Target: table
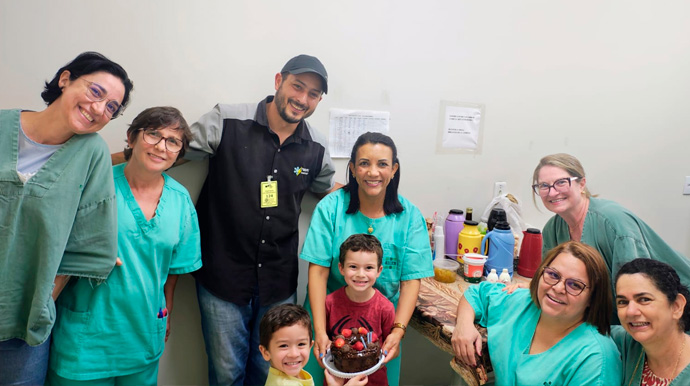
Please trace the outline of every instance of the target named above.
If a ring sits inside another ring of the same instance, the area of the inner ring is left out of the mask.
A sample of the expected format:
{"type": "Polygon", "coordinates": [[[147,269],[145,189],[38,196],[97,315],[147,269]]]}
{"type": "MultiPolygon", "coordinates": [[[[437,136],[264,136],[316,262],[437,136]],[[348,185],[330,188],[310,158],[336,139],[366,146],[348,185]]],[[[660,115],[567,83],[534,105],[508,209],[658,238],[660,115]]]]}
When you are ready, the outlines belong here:
{"type": "MultiPolygon", "coordinates": [[[[454,355],[451,343],[452,333],[456,323],[456,313],[459,301],[464,291],[472,284],[464,281],[458,274],[454,283],[443,283],[436,281],[433,277],[422,279],[416,306],[409,324],[442,350],[454,355]]],[[[483,385],[485,377],[474,369],[452,359],[450,365],[463,379],[469,385],[483,385]]],[[[529,283],[530,279],[520,276],[515,272],[513,282],[529,283]]],[[[479,332],[486,337],[486,330],[482,327],[479,332]]],[[[483,356],[488,359],[488,351],[484,351],[483,356]]],[[[483,345],[485,350],[487,346],[483,345]]]]}

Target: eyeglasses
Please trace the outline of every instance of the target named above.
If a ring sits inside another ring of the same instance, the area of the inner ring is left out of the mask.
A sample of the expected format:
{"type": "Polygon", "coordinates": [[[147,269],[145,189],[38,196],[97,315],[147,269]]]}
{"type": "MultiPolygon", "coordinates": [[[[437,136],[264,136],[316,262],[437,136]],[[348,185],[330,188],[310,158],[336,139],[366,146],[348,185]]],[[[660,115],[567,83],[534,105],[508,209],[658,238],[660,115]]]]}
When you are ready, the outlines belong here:
{"type": "Polygon", "coordinates": [[[180,139],[173,137],[163,137],[159,130],[147,128],[145,129],[140,129],[143,133],[143,138],[145,142],[151,145],[157,145],[161,140],[165,140],[165,146],[166,150],[172,153],[176,153],[180,152],[183,147],[183,143],[180,139]]]}
{"type": "MultiPolygon", "coordinates": [[[[106,100],[107,94],[107,90],[100,85],[94,82],[89,81],[85,79],[81,78],[88,84],[86,95],[91,101],[96,102],[100,102],[106,100]]],[[[105,107],[105,113],[110,119],[114,119],[118,117],[124,110],[118,102],[114,100],[107,100],[105,107]]]]}
{"type": "Polygon", "coordinates": [[[581,294],[587,286],[584,282],[580,281],[581,280],[571,278],[563,279],[561,274],[555,269],[550,267],[545,267],[542,275],[544,282],[550,285],[554,286],[564,279],[565,288],[566,292],[573,296],[577,296],[581,294]]]}
{"type": "Polygon", "coordinates": [[[542,197],[548,196],[551,188],[552,188],[557,192],[562,193],[566,192],[570,189],[571,185],[571,181],[573,181],[582,178],[580,177],[569,177],[556,180],[552,185],[545,183],[536,184],[532,185],[534,192],[538,195],[542,197]]]}

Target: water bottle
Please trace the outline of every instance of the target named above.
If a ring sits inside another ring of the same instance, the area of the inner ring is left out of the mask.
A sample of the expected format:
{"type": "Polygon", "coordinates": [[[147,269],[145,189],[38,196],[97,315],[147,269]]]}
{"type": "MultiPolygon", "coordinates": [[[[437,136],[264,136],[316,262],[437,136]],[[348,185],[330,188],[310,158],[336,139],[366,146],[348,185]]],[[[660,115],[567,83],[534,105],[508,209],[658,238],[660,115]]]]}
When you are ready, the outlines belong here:
{"type": "Polygon", "coordinates": [[[445,249],[444,230],[441,226],[437,224],[435,228],[433,236],[434,240],[434,253],[433,258],[436,259],[436,258],[443,259],[445,258],[445,249]]]}
{"type": "Polygon", "coordinates": [[[456,258],[458,238],[459,233],[463,230],[464,226],[465,217],[462,210],[456,209],[451,209],[444,223],[445,237],[445,253],[451,258],[456,258]]]}

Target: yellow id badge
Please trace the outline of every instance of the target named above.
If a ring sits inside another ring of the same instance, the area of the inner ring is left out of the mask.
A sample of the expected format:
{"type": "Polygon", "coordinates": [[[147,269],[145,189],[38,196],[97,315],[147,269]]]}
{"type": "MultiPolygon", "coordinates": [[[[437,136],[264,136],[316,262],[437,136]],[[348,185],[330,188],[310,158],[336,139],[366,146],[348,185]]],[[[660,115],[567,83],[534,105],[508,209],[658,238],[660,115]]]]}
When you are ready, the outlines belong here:
{"type": "Polygon", "coordinates": [[[272,181],[270,176],[267,181],[261,183],[261,208],[277,207],[278,205],[277,181],[272,181]]]}

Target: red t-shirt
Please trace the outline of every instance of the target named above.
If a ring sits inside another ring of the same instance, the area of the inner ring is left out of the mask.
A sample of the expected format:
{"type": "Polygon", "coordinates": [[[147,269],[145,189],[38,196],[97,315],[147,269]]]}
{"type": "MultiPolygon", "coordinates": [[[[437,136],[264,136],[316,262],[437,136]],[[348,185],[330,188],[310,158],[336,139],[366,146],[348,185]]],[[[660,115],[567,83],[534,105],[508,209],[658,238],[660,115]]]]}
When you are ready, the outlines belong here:
{"type": "MultiPolygon", "coordinates": [[[[347,297],[344,286],[327,296],[325,301],[326,313],[327,333],[331,339],[345,328],[364,327],[376,333],[382,345],[389,334],[394,323],[395,315],[395,309],[392,303],[377,290],[370,300],[360,303],[354,302],[347,297]]],[[[388,386],[387,371],[385,365],[374,373],[368,376],[368,386],[388,386]]]]}

